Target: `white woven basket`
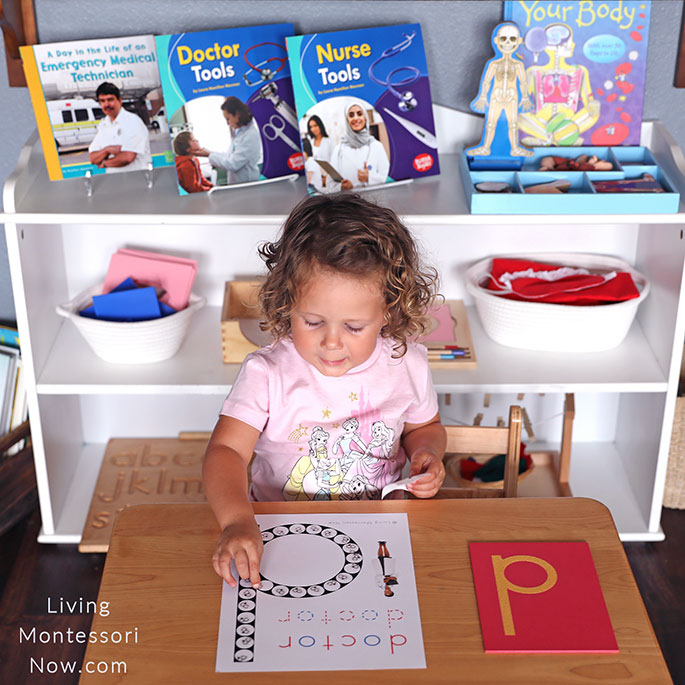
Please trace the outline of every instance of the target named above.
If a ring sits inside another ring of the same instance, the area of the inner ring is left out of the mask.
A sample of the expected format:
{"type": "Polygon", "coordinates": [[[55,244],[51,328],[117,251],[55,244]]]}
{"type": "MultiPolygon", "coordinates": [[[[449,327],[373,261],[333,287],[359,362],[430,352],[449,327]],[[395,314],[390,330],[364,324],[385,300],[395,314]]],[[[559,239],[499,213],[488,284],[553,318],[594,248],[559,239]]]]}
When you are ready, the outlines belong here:
{"type": "Polygon", "coordinates": [[[639,305],[646,297],[650,288],[648,280],[624,261],[610,256],[576,253],[539,253],[507,256],[607,272],[614,270],[626,271],[630,273],[640,293],[638,298],[610,304],[591,306],[577,306],[513,300],[498,296],[480,285],[486,281],[491,269],[492,257],[482,260],[469,267],[466,273],[466,290],[473,296],[484,330],[490,338],[503,345],[531,350],[579,353],[606,350],[618,346],[627,334],[639,305]]]}
{"type": "Polygon", "coordinates": [[[180,347],[194,313],[206,304],[206,299],[191,293],[187,307],[179,312],[154,320],[135,322],[118,322],[101,320],[80,316],[78,312],[91,304],[93,295],[102,294],[103,284],[98,284],[81,293],[68,303],[56,307],[57,313],[73,322],[97,356],[111,363],[130,364],[139,364],[159,362],[172,357],[180,347]]]}

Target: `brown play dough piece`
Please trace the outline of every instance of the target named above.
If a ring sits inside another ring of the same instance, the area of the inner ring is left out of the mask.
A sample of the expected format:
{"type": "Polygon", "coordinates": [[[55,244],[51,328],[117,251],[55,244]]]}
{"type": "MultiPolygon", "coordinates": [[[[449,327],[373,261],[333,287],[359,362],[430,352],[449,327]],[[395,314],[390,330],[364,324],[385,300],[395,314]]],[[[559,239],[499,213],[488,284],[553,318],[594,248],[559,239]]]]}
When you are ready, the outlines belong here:
{"type": "Polygon", "coordinates": [[[529,186],[524,189],[526,194],[558,194],[568,192],[571,186],[570,181],[563,179],[554,180],[556,181],[529,186]]]}

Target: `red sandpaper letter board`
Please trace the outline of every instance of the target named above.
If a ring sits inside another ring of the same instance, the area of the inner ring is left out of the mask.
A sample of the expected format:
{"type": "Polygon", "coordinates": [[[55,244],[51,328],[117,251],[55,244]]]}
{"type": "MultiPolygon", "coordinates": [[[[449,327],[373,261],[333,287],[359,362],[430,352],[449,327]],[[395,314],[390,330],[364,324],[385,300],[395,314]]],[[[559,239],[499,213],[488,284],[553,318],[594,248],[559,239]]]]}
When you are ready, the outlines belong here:
{"type": "Polygon", "coordinates": [[[588,544],[584,542],[471,542],[469,548],[485,652],[491,653],[615,653],[619,651],[588,544]]]}

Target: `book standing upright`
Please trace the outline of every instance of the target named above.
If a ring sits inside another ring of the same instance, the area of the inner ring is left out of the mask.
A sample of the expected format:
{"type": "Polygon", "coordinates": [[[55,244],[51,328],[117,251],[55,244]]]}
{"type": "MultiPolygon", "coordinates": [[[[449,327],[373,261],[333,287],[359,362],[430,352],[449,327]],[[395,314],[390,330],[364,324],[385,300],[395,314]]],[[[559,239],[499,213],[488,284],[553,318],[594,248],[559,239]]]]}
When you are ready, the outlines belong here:
{"type": "Polygon", "coordinates": [[[154,38],[151,34],[127,37],[85,40],[24,46],[20,49],[50,181],[100,174],[131,171],[171,165],[173,161],[170,150],[154,38]],[[98,91],[106,83],[109,98],[98,91]],[[93,157],[93,152],[102,152],[98,158],[93,157]]]}
{"type": "Polygon", "coordinates": [[[439,174],[439,164],[428,73],[420,24],[410,24],[289,37],[287,42],[301,135],[316,142],[320,131],[329,144],[314,145],[305,166],[310,192],[334,192],[340,190],[361,190],[397,181],[439,174]]]}
{"type": "Polygon", "coordinates": [[[506,0],[503,18],[517,23],[525,44],[518,50],[526,69],[528,94],[533,102],[532,111],[519,114],[518,124],[521,144],[531,146],[569,146],[586,145],[607,146],[640,144],[651,5],[650,0],[608,0],[601,3],[577,2],[506,0]]]}
{"type": "Polygon", "coordinates": [[[218,187],[271,180],[299,173],[303,167],[285,41],[295,31],[290,23],[158,36],[156,39],[161,71],[162,88],[168,105],[167,112],[171,132],[180,194],[210,191],[218,187]]]}

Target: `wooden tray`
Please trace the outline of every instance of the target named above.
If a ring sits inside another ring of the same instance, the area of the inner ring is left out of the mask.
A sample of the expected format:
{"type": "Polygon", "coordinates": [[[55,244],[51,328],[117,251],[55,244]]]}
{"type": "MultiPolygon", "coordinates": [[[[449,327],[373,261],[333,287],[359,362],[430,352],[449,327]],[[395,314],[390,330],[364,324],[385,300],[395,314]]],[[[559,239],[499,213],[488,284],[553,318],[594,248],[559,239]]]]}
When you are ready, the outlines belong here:
{"type": "Polygon", "coordinates": [[[467,312],[462,300],[445,300],[444,304],[448,307],[452,324],[452,329],[447,337],[437,340],[433,339],[433,332],[440,323],[434,318],[434,327],[427,335],[419,339],[428,349],[434,351],[446,345],[456,345],[465,351],[466,355],[450,360],[430,360],[430,368],[448,368],[473,369],[477,368],[477,362],[469,325],[467,312]]]}
{"type": "Polygon", "coordinates": [[[246,328],[258,331],[258,323],[261,317],[261,312],[257,297],[260,283],[256,281],[228,281],[225,285],[224,298],[221,319],[221,331],[222,355],[224,363],[241,363],[247,354],[257,350],[262,342],[249,332],[246,328]]]}

